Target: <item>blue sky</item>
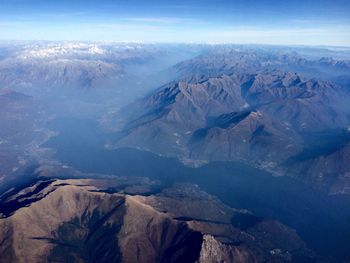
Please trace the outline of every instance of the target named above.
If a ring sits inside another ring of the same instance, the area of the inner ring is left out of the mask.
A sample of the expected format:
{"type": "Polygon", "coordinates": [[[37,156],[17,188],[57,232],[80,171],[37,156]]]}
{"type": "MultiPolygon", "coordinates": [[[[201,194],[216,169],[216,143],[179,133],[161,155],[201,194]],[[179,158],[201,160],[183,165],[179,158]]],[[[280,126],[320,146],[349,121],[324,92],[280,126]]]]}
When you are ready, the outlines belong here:
{"type": "Polygon", "coordinates": [[[145,1],[137,0],[60,0],[0,0],[0,39],[5,40],[81,40],[104,41],[181,42],[240,43],[270,44],[317,45],[327,45],[350,46],[350,0],[240,0],[198,0],[188,1],[180,0],[176,1],[162,0],[145,1]]]}

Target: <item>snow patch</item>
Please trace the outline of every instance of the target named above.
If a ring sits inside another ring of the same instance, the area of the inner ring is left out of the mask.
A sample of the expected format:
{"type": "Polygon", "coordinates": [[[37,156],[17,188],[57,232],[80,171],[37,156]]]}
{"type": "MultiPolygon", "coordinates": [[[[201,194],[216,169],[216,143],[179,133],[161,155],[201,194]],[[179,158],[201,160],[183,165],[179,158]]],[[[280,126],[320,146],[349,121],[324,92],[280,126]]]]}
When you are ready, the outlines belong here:
{"type": "Polygon", "coordinates": [[[95,45],[93,47],[89,48],[88,52],[91,54],[103,55],[105,52],[104,50],[95,45]]]}

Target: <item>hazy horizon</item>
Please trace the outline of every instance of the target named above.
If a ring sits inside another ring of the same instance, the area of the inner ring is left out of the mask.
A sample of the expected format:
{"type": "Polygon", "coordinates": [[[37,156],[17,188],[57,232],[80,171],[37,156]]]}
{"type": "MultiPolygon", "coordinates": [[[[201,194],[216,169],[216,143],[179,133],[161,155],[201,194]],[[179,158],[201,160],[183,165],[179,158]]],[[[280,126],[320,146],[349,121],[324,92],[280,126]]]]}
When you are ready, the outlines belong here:
{"type": "Polygon", "coordinates": [[[75,43],[98,44],[131,44],[154,45],[204,45],[231,46],[255,46],[278,47],[282,47],[319,48],[335,48],[339,49],[343,48],[347,49],[350,48],[350,44],[348,45],[327,44],[323,45],[315,44],[294,44],[262,43],[246,42],[248,43],[238,42],[214,42],[207,41],[199,42],[192,41],[188,42],[164,41],[154,41],[132,40],[94,40],[64,39],[60,40],[40,39],[25,39],[21,40],[11,39],[0,39],[0,43],[41,43],[75,43]]]}
{"type": "Polygon", "coordinates": [[[310,0],[304,1],[277,1],[273,0],[255,1],[224,1],[177,1],[175,5],[172,1],[152,1],[152,3],[137,0],[129,1],[84,1],[77,0],[69,1],[51,2],[39,0],[25,1],[6,1],[0,0],[0,12],[1,40],[37,40],[60,41],[116,41],[133,42],[137,41],[159,43],[218,43],[241,44],[295,45],[350,46],[350,29],[349,24],[350,2],[342,0],[330,1],[329,0],[317,1],[310,0]]]}

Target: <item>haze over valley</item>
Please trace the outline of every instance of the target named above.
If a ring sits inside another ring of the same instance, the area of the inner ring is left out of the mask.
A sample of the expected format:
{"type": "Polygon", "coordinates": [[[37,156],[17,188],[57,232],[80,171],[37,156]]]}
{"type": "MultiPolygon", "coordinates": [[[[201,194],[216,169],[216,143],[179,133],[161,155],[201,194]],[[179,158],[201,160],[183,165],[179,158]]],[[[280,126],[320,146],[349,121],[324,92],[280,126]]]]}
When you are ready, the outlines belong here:
{"type": "Polygon", "coordinates": [[[0,216],[0,262],[346,262],[350,260],[350,197],[350,48],[215,44],[170,44],[34,41],[1,43],[0,48],[0,216]]]}

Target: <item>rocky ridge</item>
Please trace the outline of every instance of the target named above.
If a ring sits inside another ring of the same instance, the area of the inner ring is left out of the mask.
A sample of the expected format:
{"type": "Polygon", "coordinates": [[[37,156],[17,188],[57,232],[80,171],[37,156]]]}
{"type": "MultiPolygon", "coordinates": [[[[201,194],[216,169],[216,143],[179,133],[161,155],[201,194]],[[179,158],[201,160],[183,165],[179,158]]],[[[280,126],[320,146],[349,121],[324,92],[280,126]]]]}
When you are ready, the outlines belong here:
{"type": "Polygon", "coordinates": [[[213,262],[219,259],[224,262],[291,262],[315,258],[314,254],[309,250],[294,231],[278,222],[257,217],[247,211],[231,209],[215,198],[202,191],[196,186],[185,184],[172,187],[150,195],[131,195],[121,191],[113,192],[112,187],[118,187],[118,180],[108,179],[99,180],[89,179],[59,180],[40,181],[32,185],[2,199],[2,205],[15,200],[23,204],[10,214],[4,213],[3,205],[1,212],[3,217],[0,221],[0,256],[4,262],[93,262],[162,262],[213,262]]]}

